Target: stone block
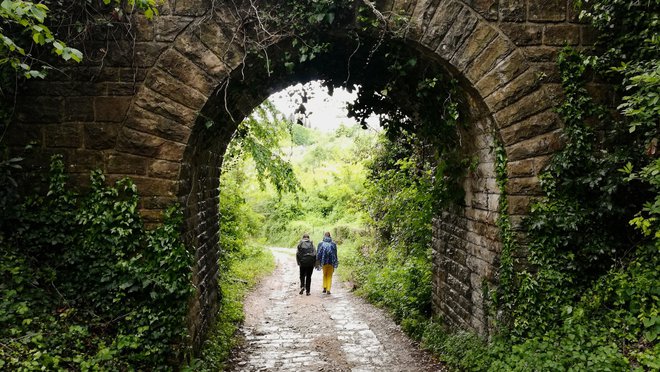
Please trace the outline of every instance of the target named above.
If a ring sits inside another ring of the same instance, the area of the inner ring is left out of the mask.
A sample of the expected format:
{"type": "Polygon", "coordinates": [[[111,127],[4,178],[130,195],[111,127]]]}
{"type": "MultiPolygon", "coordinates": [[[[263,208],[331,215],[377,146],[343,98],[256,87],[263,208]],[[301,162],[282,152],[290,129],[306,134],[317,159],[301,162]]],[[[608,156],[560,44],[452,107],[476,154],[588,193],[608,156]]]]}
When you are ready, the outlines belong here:
{"type": "Polygon", "coordinates": [[[149,42],[139,42],[135,43],[127,41],[117,41],[110,47],[102,46],[97,57],[91,56],[95,60],[102,60],[110,66],[128,68],[137,66],[147,68],[153,66],[160,55],[165,49],[171,47],[169,43],[149,42]]]}
{"type": "Polygon", "coordinates": [[[112,123],[94,122],[96,123],[86,123],[83,127],[84,139],[84,147],[88,149],[105,150],[114,148],[117,140],[118,128],[118,124],[112,123]]]}
{"type": "MultiPolygon", "coordinates": [[[[508,84],[501,86],[485,99],[485,103],[493,111],[498,111],[538,89],[541,83],[541,74],[533,69],[528,69],[515,78],[508,84]]],[[[500,85],[495,80],[498,76],[488,76],[483,80],[486,82],[478,85],[483,86],[497,87],[500,85]]]]}
{"type": "Polygon", "coordinates": [[[498,18],[499,0],[472,0],[471,3],[472,8],[476,11],[482,16],[486,19],[490,21],[497,21],[498,18]]]}
{"type": "Polygon", "coordinates": [[[153,157],[157,156],[165,140],[159,137],[127,128],[123,128],[119,134],[116,147],[118,151],[148,157],[153,157]]]}
{"type": "Polygon", "coordinates": [[[558,24],[554,25],[546,25],[544,28],[543,43],[546,45],[554,46],[575,45],[580,44],[580,26],[571,24],[558,24]]]}
{"type": "Polygon", "coordinates": [[[509,161],[521,160],[527,158],[534,158],[542,155],[546,155],[554,153],[563,147],[563,142],[560,135],[560,129],[546,134],[534,137],[524,141],[506,147],[509,161]]]}
{"type": "Polygon", "coordinates": [[[463,242],[459,245],[454,244],[459,241],[455,239],[442,239],[448,246],[442,254],[441,252],[441,256],[443,255],[451,259],[457,263],[465,266],[465,261],[467,257],[465,252],[462,248],[463,242]]]}
{"type": "Polygon", "coordinates": [[[398,14],[398,15],[405,16],[411,16],[414,10],[416,2],[418,1],[414,0],[394,0],[392,10],[398,14]]]}
{"type": "Polygon", "coordinates": [[[178,179],[180,172],[181,167],[179,163],[175,162],[160,160],[156,160],[151,162],[148,169],[148,174],[150,177],[161,178],[174,179],[178,179]]]}
{"type": "MultiPolygon", "coordinates": [[[[533,92],[525,96],[519,100],[506,106],[494,115],[498,125],[500,128],[504,128],[508,126],[554,106],[554,103],[544,89],[538,89],[533,92]]],[[[527,88],[527,86],[520,88],[523,89],[527,88]]]]}
{"type": "Polygon", "coordinates": [[[473,32],[471,32],[468,38],[461,46],[451,59],[451,64],[455,66],[459,71],[463,71],[477,56],[497,35],[496,31],[489,25],[484,22],[477,22],[473,32]]]}
{"type": "Polygon", "coordinates": [[[175,204],[177,202],[177,198],[172,196],[152,196],[148,197],[144,196],[140,199],[140,209],[153,209],[164,210],[175,204]]]}
{"type": "Polygon", "coordinates": [[[526,195],[508,195],[508,211],[510,215],[525,215],[529,213],[529,209],[532,202],[534,199],[526,195]]]}
{"type": "Polygon", "coordinates": [[[146,175],[147,164],[149,160],[148,158],[122,153],[112,153],[108,155],[106,167],[106,172],[110,174],[139,175],[146,175]]]}
{"type": "Polygon", "coordinates": [[[226,78],[232,69],[238,66],[238,64],[243,58],[243,54],[237,55],[228,55],[233,49],[228,49],[222,54],[216,54],[199,39],[195,36],[191,35],[189,31],[176,39],[174,47],[188,59],[194,61],[205,71],[209,74],[219,79],[226,78]],[[231,61],[236,64],[229,66],[226,62],[231,61]]]}
{"type": "Polygon", "coordinates": [[[133,17],[133,21],[132,25],[135,31],[136,40],[141,42],[154,40],[154,20],[160,17],[155,17],[154,19],[150,20],[142,15],[137,14],[133,17]]]}
{"type": "Polygon", "coordinates": [[[25,123],[61,123],[64,112],[64,99],[59,97],[51,97],[39,96],[35,97],[19,96],[18,95],[16,103],[16,112],[15,116],[18,122],[25,123]]]}
{"type": "Polygon", "coordinates": [[[463,8],[464,7],[457,2],[453,1],[448,3],[443,3],[436,11],[432,19],[425,32],[420,39],[420,43],[426,46],[431,50],[436,50],[440,44],[447,32],[451,27],[453,25],[454,21],[463,8]]]}
{"type": "Polygon", "coordinates": [[[185,143],[187,142],[190,135],[190,128],[181,123],[170,120],[159,115],[155,114],[136,106],[130,113],[126,121],[126,127],[150,134],[156,135],[164,139],[185,143]]]}
{"type": "Polygon", "coordinates": [[[471,33],[477,22],[477,19],[471,10],[465,7],[458,15],[455,21],[445,35],[442,41],[436,50],[436,54],[446,60],[450,60],[467,36],[471,33]]]}
{"type": "Polygon", "coordinates": [[[443,304],[441,311],[444,314],[443,319],[451,326],[462,329],[466,329],[469,325],[468,320],[470,315],[464,310],[458,308],[458,305],[451,304],[451,301],[447,301],[447,304],[443,304]],[[465,316],[465,318],[462,317],[465,316]]]}
{"type": "Polygon", "coordinates": [[[558,128],[559,128],[560,122],[559,118],[555,112],[551,110],[546,110],[527,119],[500,130],[500,134],[504,143],[511,144],[547,133],[558,128]]]}
{"type": "MultiPolygon", "coordinates": [[[[508,84],[522,74],[529,67],[523,55],[519,52],[515,51],[507,57],[494,69],[482,78],[474,85],[483,97],[487,97],[499,89],[499,88],[508,84]]],[[[496,110],[502,106],[495,103],[491,103],[490,107],[496,110]]],[[[530,84],[529,80],[524,80],[513,83],[516,84],[530,84]]],[[[503,97],[503,93],[499,92],[494,96],[500,99],[503,97]]],[[[515,85],[508,88],[509,89],[515,88],[517,86],[515,85]]]]}
{"type": "Polygon", "coordinates": [[[528,158],[516,161],[509,161],[507,164],[507,171],[509,178],[537,176],[542,172],[549,163],[551,159],[551,155],[544,155],[538,157],[532,158],[528,158]]]}
{"type": "Polygon", "coordinates": [[[471,208],[465,208],[466,217],[470,220],[479,221],[486,223],[495,223],[498,213],[493,211],[483,210],[471,208]]]}
{"type": "Polygon", "coordinates": [[[433,18],[439,6],[446,6],[446,0],[433,0],[431,1],[417,1],[414,8],[411,18],[410,26],[406,33],[406,37],[417,41],[425,32],[430,22],[433,18]]]}
{"type": "Polygon", "coordinates": [[[204,14],[211,6],[214,0],[177,0],[172,10],[173,15],[195,16],[199,16],[204,14]]]}
{"type": "Polygon", "coordinates": [[[154,19],[155,29],[155,41],[170,42],[174,41],[179,34],[195,19],[191,17],[169,16],[159,16],[154,19]]]}
{"type": "Polygon", "coordinates": [[[101,122],[120,122],[124,120],[132,99],[132,97],[119,97],[108,96],[104,97],[94,97],[94,104],[95,120],[101,122]]]}
{"type": "Polygon", "coordinates": [[[207,74],[191,61],[186,58],[173,48],[163,53],[163,56],[160,61],[159,67],[171,75],[178,80],[200,92],[203,96],[209,96],[219,83],[207,74]]]}
{"type": "Polygon", "coordinates": [[[483,51],[467,69],[466,76],[470,82],[475,83],[480,80],[483,76],[496,66],[496,65],[512,52],[513,47],[508,40],[498,35],[483,51]]]}
{"type": "Polygon", "coordinates": [[[150,225],[154,227],[158,224],[162,222],[164,210],[158,209],[140,209],[139,211],[141,218],[145,224],[145,225],[150,226],[150,225]]]}
{"type": "Polygon", "coordinates": [[[152,90],[181,104],[193,110],[198,111],[206,104],[207,97],[192,88],[187,86],[162,70],[155,68],[147,78],[144,84],[152,90]]]}
{"type": "Polygon", "coordinates": [[[137,187],[140,197],[150,197],[154,196],[167,197],[172,197],[176,196],[177,188],[177,182],[172,180],[137,176],[131,178],[137,187]]]}
{"type": "Polygon", "coordinates": [[[186,145],[170,141],[166,141],[161,146],[155,158],[159,159],[174,161],[178,161],[177,162],[182,160],[186,145]]]}
{"type": "Polygon", "coordinates": [[[451,290],[456,292],[459,296],[464,297],[469,297],[470,290],[469,283],[464,283],[450,273],[448,273],[447,278],[447,284],[451,290]]]}
{"type": "Polygon", "coordinates": [[[510,196],[529,196],[540,195],[541,191],[538,177],[528,177],[524,178],[513,178],[508,180],[507,187],[507,191],[510,196]]]}
{"type": "MultiPolygon", "coordinates": [[[[499,255],[494,247],[499,245],[499,241],[490,240],[475,233],[472,233],[475,242],[467,245],[468,261],[468,267],[470,267],[470,256],[479,260],[486,264],[490,268],[487,268],[487,272],[477,271],[471,271],[476,272],[483,276],[482,274],[488,274],[491,270],[493,266],[499,258],[499,255]]],[[[483,265],[481,262],[479,265],[483,265]]]]}
{"type": "MultiPolygon", "coordinates": [[[[117,75],[117,79],[113,79],[108,81],[112,81],[128,83],[138,83],[144,81],[149,70],[146,68],[132,67],[130,68],[117,68],[116,71],[117,75]]],[[[100,76],[98,80],[104,81],[100,76]]]]}
{"type": "Polygon", "coordinates": [[[485,247],[496,253],[498,253],[501,247],[500,238],[500,232],[499,228],[495,225],[490,223],[486,223],[482,221],[470,221],[470,230],[474,233],[487,239],[488,244],[493,245],[485,247]]]}
{"type": "Polygon", "coordinates": [[[527,58],[531,62],[555,62],[556,64],[560,50],[559,48],[546,46],[529,46],[524,48],[524,52],[527,58]]]}
{"type": "Polygon", "coordinates": [[[535,24],[507,23],[500,23],[499,26],[502,31],[510,38],[513,43],[519,46],[541,45],[543,41],[543,26],[535,24]]]}
{"type": "Polygon", "coordinates": [[[82,135],[81,124],[77,123],[58,123],[60,124],[55,124],[44,126],[44,133],[46,146],[53,148],[63,147],[72,148],[80,148],[82,145],[82,135]]]}
{"type": "Polygon", "coordinates": [[[521,22],[525,20],[526,16],[526,0],[499,0],[499,17],[500,21],[506,21],[521,22]]]}
{"type": "Polygon", "coordinates": [[[460,281],[464,283],[470,282],[469,281],[470,272],[468,268],[453,261],[449,259],[443,259],[440,266],[444,272],[449,273],[460,281]]]}
{"type": "Polygon", "coordinates": [[[67,168],[67,172],[72,173],[79,173],[83,174],[82,178],[78,181],[72,181],[72,184],[86,186],[89,181],[89,173],[94,170],[103,169],[103,156],[102,152],[92,150],[76,149],[68,155],[67,160],[65,163],[67,168]]]}
{"type": "Polygon", "coordinates": [[[134,62],[132,66],[147,68],[151,67],[155,65],[162,52],[171,47],[170,43],[146,42],[144,43],[136,43],[134,50],[134,62]]]}
{"type": "Polygon", "coordinates": [[[132,96],[136,94],[138,88],[138,84],[131,82],[113,82],[109,83],[104,83],[106,90],[106,94],[110,96],[132,96]]]}
{"type": "Polygon", "coordinates": [[[63,121],[94,121],[94,101],[92,97],[68,97],[65,99],[63,121]]]}
{"type": "Polygon", "coordinates": [[[551,22],[565,21],[567,12],[567,0],[540,0],[536,1],[531,1],[528,10],[528,21],[551,22]]]}
{"type": "Polygon", "coordinates": [[[545,63],[534,63],[533,66],[537,73],[542,83],[547,84],[557,84],[561,82],[561,78],[557,62],[547,62],[545,63]]]}
{"type": "Polygon", "coordinates": [[[144,89],[142,89],[136,100],[136,105],[148,111],[161,116],[167,119],[192,127],[198,114],[193,110],[183,105],[148,88],[144,89]]]}

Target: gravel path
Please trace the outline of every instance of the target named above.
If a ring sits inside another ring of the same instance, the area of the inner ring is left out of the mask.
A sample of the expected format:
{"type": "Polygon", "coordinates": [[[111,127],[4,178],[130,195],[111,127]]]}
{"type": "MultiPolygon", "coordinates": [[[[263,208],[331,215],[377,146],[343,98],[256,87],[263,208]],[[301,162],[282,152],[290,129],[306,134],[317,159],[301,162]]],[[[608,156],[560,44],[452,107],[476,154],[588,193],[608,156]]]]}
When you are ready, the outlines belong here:
{"type": "Polygon", "coordinates": [[[432,360],[428,354],[416,348],[414,344],[384,312],[350,293],[335,275],[331,295],[322,294],[322,275],[320,271],[313,271],[311,296],[298,295],[299,287],[298,270],[292,250],[284,248],[271,248],[276,259],[277,266],[272,275],[264,279],[246,299],[245,304],[246,319],[241,331],[245,339],[244,345],[235,351],[230,363],[232,371],[432,371],[444,371],[443,367],[432,360]]]}

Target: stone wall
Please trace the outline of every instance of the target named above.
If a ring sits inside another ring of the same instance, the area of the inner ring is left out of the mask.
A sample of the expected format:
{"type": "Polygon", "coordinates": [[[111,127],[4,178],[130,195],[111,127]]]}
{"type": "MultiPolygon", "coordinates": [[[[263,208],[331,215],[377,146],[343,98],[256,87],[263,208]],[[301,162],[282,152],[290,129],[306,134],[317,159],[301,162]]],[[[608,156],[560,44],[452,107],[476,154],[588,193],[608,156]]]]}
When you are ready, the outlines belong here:
{"type": "Polygon", "coordinates": [[[492,135],[488,130],[489,126],[485,119],[474,123],[466,138],[470,138],[471,154],[479,154],[479,161],[463,182],[465,193],[464,203],[441,213],[433,222],[433,261],[434,283],[433,306],[446,319],[448,323],[463,329],[473,329],[482,334],[488,334],[490,327],[487,299],[484,299],[484,285],[491,289],[496,283],[495,279],[498,269],[498,259],[501,249],[499,230],[496,225],[500,192],[496,184],[494,155],[492,149],[495,145],[492,135]]]}
{"type": "MultiPolygon", "coordinates": [[[[16,151],[33,142],[41,160],[53,153],[62,153],[75,182],[83,183],[90,170],[100,167],[112,180],[129,175],[140,189],[141,209],[146,222],[157,222],[164,207],[177,200],[184,208],[186,219],[184,235],[188,246],[197,253],[193,279],[197,293],[190,305],[190,326],[196,346],[200,344],[217,308],[218,243],[218,179],[224,150],[238,123],[270,93],[289,84],[311,79],[315,76],[258,77],[253,70],[242,65],[245,54],[241,46],[240,21],[233,4],[203,0],[169,0],[153,23],[136,16],[130,28],[98,33],[84,46],[88,56],[84,65],[68,65],[45,81],[30,81],[18,97],[16,122],[5,139],[16,151]],[[261,79],[259,84],[240,84],[241,76],[261,79]],[[205,130],[208,117],[215,125],[205,130]]],[[[498,195],[494,182],[491,147],[494,137],[504,144],[508,158],[508,194],[511,218],[515,227],[526,213],[531,198],[538,194],[538,175],[552,153],[561,147],[560,123],[553,111],[559,95],[558,78],[554,60],[563,45],[589,46],[594,40],[593,31],[578,21],[569,0],[378,0],[375,5],[387,17],[394,13],[410,17],[405,43],[442,64],[449,75],[458,80],[464,95],[472,101],[465,152],[478,156],[478,168],[465,180],[466,198],[463,206],[440,214],[434,221],[434,306],[450,323],[486,333],[489,327],[480,292],[484,281],[495,285],[499,244],[495,223],[498,195]]],[[[320,77],[334,73],[317,66],[320,77]]],[[[43,164],[35,160],[33,168],[43,170],[43,164]]]]}

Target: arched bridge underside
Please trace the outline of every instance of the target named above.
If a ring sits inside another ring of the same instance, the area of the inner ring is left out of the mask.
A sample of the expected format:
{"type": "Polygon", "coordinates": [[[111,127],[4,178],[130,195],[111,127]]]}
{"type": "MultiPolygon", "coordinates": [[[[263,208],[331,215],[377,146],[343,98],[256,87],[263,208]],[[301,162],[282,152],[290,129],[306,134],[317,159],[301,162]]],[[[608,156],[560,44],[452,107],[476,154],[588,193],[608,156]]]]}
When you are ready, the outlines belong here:
{"type": "MultiPolygon", "coordinates": [[[[147,220],[156,221],[163,208],[177,201],[186,209],[185,239],[196,255],[193,280],[198,292],[190,307],[190,326],[195,345],[199,345],[217,309],[218,211],[219,179],[224,151],[239,122],[272,93],[294,83],[327,78],[343,81],[349,72],[346,62],[357,46],[347,36],[348,30],[339,27],[324,39],[334,46],[329,53],[288,72],[284,70],[266,74],[263,59],[246,53],[238,25],[243,4],[205,0],[168,0],[152,23],[138,16],[133,24],[134,40],[99,39],[85,45],[91,57],[84,65],[66,67],[67,77],[54,75],[46,81],[34,81],[20,94],[17,111],[18,125],[13,125],[7,139],[16,148],[33,141],[44,154],[63,153],[74,179],[84,180],[91,169],[103,169],[110,179],[130,176],[140,189],[142,213],[147,220]],[[207,129],[208,119],[215,123],[207,129]]],[[[530,199],[539,193],[538,175],[552,153],[561,148],[560,123],[553,109],[559,99],[555,58],[563,45],[590,45],[593,33],[584,25],[578,23],[570,0],[393,0],[374,3],[386,19],[397,13],[410,21],[401,42],[425,61],[442,67],[447,75],[458,81],[468,122],[462,140],[463,151],[479,162],[464,180],[465,196],[463,205],[436,216],[433,229],[434,267],[434,309],[452,324],[487,334],[490,321],[485,309],[482,285],[496,286],[498,259],[501,247],[496,223],[500,193],[495,180],[493,145],[497,139],[506,148],[508,183],[506,187],[509,209],[514,228],[527,211],[530,199]]],[[[359,84],[361,79],[375,78],[367,67],[348,84],[359,84]]],[[[265,51],[273,56],[282,53],[275,44],[265,51]]],[[[362,63],[359,51],[354,57],[354,67],[362,63]]],[[[365,36],[365,51],[373,47],[365,36]]]]}

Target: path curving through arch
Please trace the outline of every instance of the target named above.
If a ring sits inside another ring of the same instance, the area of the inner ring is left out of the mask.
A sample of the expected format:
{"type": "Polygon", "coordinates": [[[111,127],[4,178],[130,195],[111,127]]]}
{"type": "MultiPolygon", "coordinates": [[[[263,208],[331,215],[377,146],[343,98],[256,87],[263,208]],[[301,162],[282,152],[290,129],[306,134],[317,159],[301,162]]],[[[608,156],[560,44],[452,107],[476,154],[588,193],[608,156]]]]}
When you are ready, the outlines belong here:
{"type": "Polygon", "coordinates": [[[280,248],[271,248],[276,260],[277,266],[273,273],[264,279],[245,300],[245,321],[241,331],[245,341],[243,346],[235,351],[229,363],[232,371],[397,371],[445,371],[443,367],[432,359],[429,354],[418,349],[383,310],[377,308],[352,294],[335,276],[331,295],[322,294],[322,274],[318,271],[313,271],[311,296],[298,295],[299,286],[298,271],[292,249],[280,248]]]}

